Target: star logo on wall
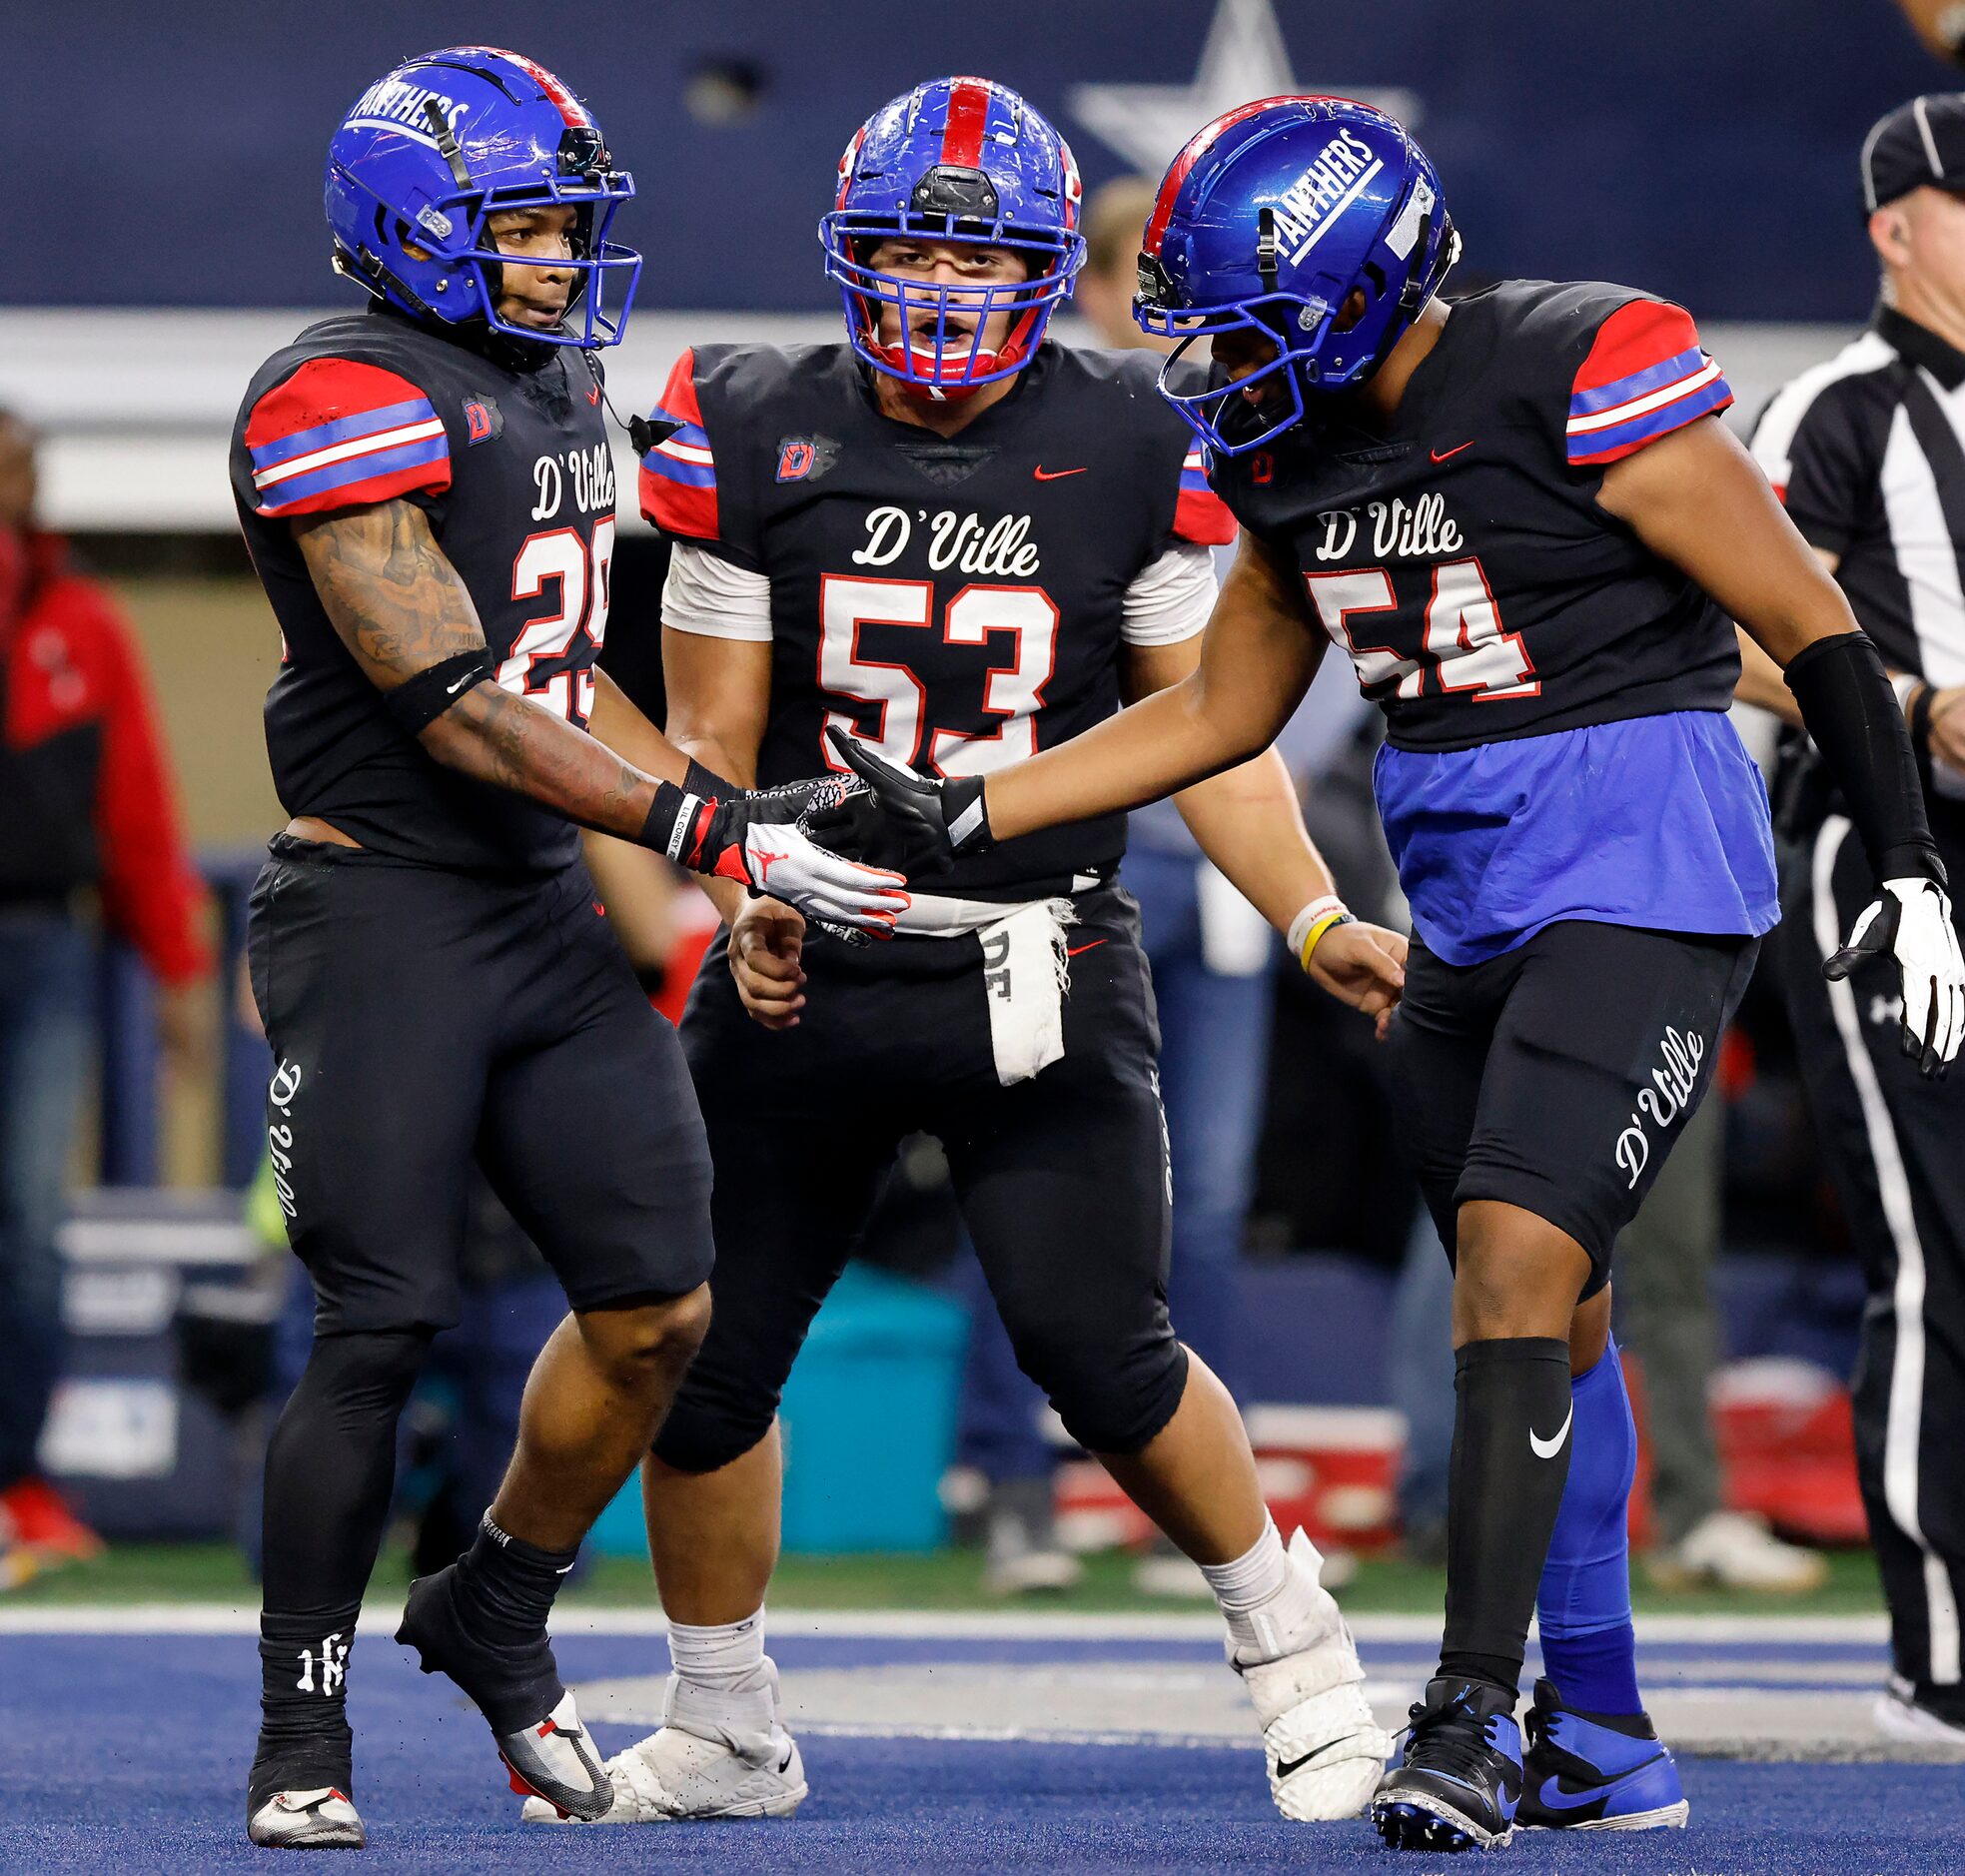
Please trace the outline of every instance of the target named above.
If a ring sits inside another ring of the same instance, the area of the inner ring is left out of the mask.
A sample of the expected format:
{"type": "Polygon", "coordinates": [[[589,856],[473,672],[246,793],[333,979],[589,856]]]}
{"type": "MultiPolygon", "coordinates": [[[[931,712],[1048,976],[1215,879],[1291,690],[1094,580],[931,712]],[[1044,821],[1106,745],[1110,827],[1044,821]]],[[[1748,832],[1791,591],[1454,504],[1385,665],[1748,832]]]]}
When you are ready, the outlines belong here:
{"type": "Polygon", "coordinates": [[[1185,85],[1082,84],[1071,88],[1067,101],[1076,120],[1148,177],[1158,178],[1186,141],[1211,120],[1243,103],[1276,95],[1321,88],[1375,105],[1413,128],[1421,117],[1418,96],[1403,88],[1335,83],[1310,87],[1296,79],[1271,0],[1219,0],[1193,80],[1185,85]]]}

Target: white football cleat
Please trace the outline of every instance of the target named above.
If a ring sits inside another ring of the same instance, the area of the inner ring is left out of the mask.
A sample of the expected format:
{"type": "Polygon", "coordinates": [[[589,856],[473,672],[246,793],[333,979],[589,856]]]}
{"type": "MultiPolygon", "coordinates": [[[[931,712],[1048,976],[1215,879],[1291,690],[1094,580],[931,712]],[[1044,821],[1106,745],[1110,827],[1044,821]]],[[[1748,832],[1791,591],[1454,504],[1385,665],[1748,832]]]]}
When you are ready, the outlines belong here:
{"type": "Polygon", "coordinates": [[[1268,1772],[1273,1799],[1283,1816],[1300,1821],[1334,1821],[1361,1815],[1374,1792],[1392,1750],[1392,1738],[1377,1724],[1364,1692],[1364,1674],[1354,1643],[1334,1599],[1318,1580],[1323,1558],[1301,1528],[1288,1546],[1290,1561],[1307,1593],[1312,1615],[1307,1638],[1300,1632],[1289,1652],[1264,1660],[1248,1658],[1259,1649],[1279,1645],[1259,1617],[1231,1616],[1227,1657],[1249,1690],[1263,1725],[1268,1772]]]}
{"type": "MultiPolygon", "coordinates": [[[[706,1689],[669,1675],[662,1728],[607,1760],[604,1770],[612,1785],[612,1804],[590,1821],[625,1824],[792,1815],[808,1792],[798,1747],[781,1724],[776,1666],[766,1655],[754,1685],[739,1692],[706,1689]]],[[[556,1807],[533,1799],[524,1804],[522,1815],[526,1822],[558,1822],[556,1807]]]]}
{"type": "Polygon", "coordinates": [[[366,1829],[353,1803],[339,1788],[328,1787],[276,1793],[254,1813],[249,1822],[249,1840],[259,1847],[290,1849],[363,1849],[366,1845],[366,1829]]]}
{"type": "MultiPolygon", "coordinates": [[[[796,1742],[780,1732],[772,1756],[757,1764],[728,1745],[665,1726],[605,1761],[614,1796],[609,1809],[592,1821],[604,1825],[793,1815],[808,1792],[796,1742]]],[[[559,1811],[538,1798],[529,1798],[521,1813],[525,1822],[562,1822],[559,1811]]]]}

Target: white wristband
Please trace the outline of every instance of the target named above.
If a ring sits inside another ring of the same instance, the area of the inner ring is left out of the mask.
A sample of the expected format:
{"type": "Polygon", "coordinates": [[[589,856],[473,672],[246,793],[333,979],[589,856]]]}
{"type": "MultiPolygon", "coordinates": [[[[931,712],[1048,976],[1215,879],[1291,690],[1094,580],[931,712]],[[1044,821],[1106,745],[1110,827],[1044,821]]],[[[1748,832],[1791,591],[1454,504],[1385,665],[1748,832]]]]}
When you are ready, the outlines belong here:
{"type": "Polygon", "coordinates": [[[1347,912],[1348,908],[1340,897],[1334,894],[1327,894],[1306,904],[1294,918],[1287,934],[1287,940],[1292,956],[1301,961],[1304,944],[1312,927],[1318,919],[1331,912],[1347,912]]]}
{"type": "Polygon", "coordinates": [[[1924,681],[1921,677],[1906,673],[1899,673],[1891,678],[1891,686],[1901,710],[1907,711],[1913,694],[1924,681]]]}

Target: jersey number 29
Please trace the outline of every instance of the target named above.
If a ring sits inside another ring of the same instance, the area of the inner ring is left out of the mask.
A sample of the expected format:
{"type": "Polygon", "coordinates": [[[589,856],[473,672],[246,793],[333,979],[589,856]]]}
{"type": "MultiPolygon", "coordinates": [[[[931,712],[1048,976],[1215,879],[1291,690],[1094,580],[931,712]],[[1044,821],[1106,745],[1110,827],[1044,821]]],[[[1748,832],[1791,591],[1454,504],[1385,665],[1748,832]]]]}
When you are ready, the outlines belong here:
{"type": "MultiPolygon", "coordinates": [[[[931,627],[935,587],[930,581],[826,574],[821,577],[819,684],[832,694],[879,708],[871,729],[849,712],[827,711],[824,726],[836,726],[896,761],[913,765],[922,754],[925,731],[927,765],[947,777],[984,775],[1036,753],[1035,716],[1054,670],[1059,611],[1044,589],[1035,586],[970,584],[948,601],[940,621],[944,643],[983,646],[997,633],[1013,636],[1009,662],[990,664],[983,694],[983,710],[1005,720],[992,734],[975,734],[926,724],[926,687],[910,665],[863,658],[858,649],[862,624],[931,627]]],[[[822,739],[829,766],[841,768],[822,739]]]]}
{"type": "Polygon", "coordinates": [[[1361,688],[1371,695],[1396,682],[1396,696],[1415,699],[1427,693],[1429,669],[1439,691],[1472,694],[1477,701],[1538,695],[1534,666],[1518,634],[1505,629],[1479,559],[1469,557],[1433,565],[1431,590],[1418,640],[1412,647],[1375,640],[1410,636],[1402,617],[1375,628],[1368,622],[1352,623],[1367,614],[1405,612],[1388,571],[1381,567],[1304,574],[1311,597],[1330,638],[1352,657],[1361,688]]]}
{"type": "Polygon", "coordinates": [[[496,674],[499,685],[514,694],[534,697],[582,728],[590,715],[594,694],[593,664],[603,643],[609,607],[610,565],[616,526],[614,515],[604,514],[593,520],[590,546],[575,527],[561,527],[531,534],[523,542],[513,562],[510,596],[515,602],[539,597],[549,580],[556,584],[553,610],[525,622],[517,631],[508,654],[499,662],[496,674]],[[591,644],[582,657],[573,657],[574,643],[582,631],[591,644]]]}

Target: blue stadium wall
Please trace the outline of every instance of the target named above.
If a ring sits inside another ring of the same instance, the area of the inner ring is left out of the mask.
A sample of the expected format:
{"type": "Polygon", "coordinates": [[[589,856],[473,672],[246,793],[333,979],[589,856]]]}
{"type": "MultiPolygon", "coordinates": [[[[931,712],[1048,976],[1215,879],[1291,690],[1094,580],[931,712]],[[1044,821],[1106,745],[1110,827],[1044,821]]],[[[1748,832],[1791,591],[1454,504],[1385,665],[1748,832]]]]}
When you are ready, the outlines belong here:
{"type": "MultiPolygon", "coordinates": [[[[326,133],[363,86],[400,55],[460,40],[507,44],[551,65],[588,98],[641,187],[630,236],[652,255],[641,293],[646,306],[803,311],[827,305],[812,233],[842,144],[861,116],[920,77],[967,69],[1015,84],[1062,123],[1091,185],[1131,165],[1074,113],[1078,86],[1192,84],[1218,0],[985,0],[890,10],[812,0],[667,0],[635,7],[519,4],[193,4],[170,10],[100,3],[19,8],[6,33],[10,105],[0,116],[0,164],[14,195],[0,302],[17,305],[311,306],[332,300],[318,200],[326,133]]],[[[1683,300],[1703,319],[1849,321],[1865,311],[1868,272],[1854,184],[1855,151],[1871,118],[1906,95],[1956,82],[1919,49],[1887,0],[1273,0],[1288,76],[1299,89],[1410,93],[1476,267],[1486,274],[1619,278],[1683,300]]]]}

